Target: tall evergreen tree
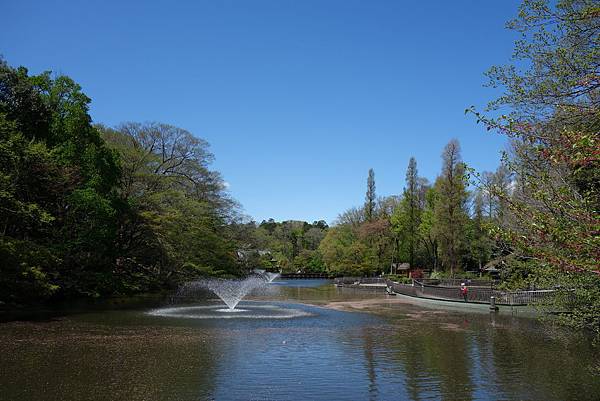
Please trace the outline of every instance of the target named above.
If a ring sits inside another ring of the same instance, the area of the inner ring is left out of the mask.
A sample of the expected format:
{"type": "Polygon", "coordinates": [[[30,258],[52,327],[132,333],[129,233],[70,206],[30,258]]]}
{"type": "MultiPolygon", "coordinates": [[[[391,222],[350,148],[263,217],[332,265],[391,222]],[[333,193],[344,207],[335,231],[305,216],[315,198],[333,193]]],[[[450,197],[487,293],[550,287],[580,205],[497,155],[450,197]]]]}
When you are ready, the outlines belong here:
{"type": "Polygon", "coordinates": [[[449,269],[451,273],[460,268],[462,258],[465,248],[465,235],[468,218],[466,211],[467,196],[465,166],[462,160],[458,141],[454,139],[447,144],[442,154],[443,164],[442,173],[438,178],[435,185],[438,197],[436,203],[434,232],[439,244],[441,260],[445,268],[449,269]]]}
{"type": "Polygon", "coordinates": [[[373,169],[371,168],[368,173],[367,186],[367,190],[366,192],[364,209],[365,213],[365,218],[367,221],[371,221],[374,219],[375,215],[376,198],[375,175],[373,169]]]}
{"type": "Polygon", "coordinates": [[[406,173],[406,185],[403,192],[402,201],[392,217],[392,223],[401,243],[402,254],[407,257],[412,267],[415,265],[417,250],[419,243],[419,228],[422,210],[421,205],[422,194],[420,188],[420,180],[418,176],[417,165],[415,158],[411,156],[406,173]]]}
{"type": "Polygon", "coordinates": [[[406,177],[406,187],[404,193],[408,209],[408,225],[407,230],[409,246],[409,259],[411,266],[414,266],[416,247],[418,243],[418,228],[420,220],[421,211],[419,205],[418,176],[417,163],[414,157],[411,157],[407,170],[406,177]]]}

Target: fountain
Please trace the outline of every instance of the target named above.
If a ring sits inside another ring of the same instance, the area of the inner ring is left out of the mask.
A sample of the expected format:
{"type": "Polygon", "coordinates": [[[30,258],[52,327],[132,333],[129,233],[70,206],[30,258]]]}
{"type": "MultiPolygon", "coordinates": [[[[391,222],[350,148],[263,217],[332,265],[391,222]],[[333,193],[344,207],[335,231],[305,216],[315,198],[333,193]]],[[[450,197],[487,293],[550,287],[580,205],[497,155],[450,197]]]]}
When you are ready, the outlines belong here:
{"type": "Polygon", "coordinates": [[[280,276],[280,274],[278,273],[266,272],[265,275],[267,279],[268,283],[270,283],[274,281],[274,280],[280,276]]]}
{"type": "Polygon", "coordinates": [[[262,269],[254,269],[253,272],[263,277],[269,283],[273,282],[274,280],[280,276],[280,274],[278,273],[267,272],[266,270],[262,269]]]}
{"type": "Polygon", "coordinates": [[[178,297],[193,297],[207,289],[211,291],[221,299],[229,307],[223,311],[234,311],[239,302],[251,291],[258,288],[264,287],[266,283],[265,278],[257,276],[250,276],[244,279],[240,280],[210,279],[194,281],[187,283],[180,287],[177,294],[178,297]]]}
{"type": "Polygon", "coordinates": [[[227,308],[215,305],[178,306],[154,309],[146,313],[150,315],[163,317],[193,319],[241,318],[264,319],[283,319],[304,316],[308,316],[312,314],[299,308],[282,307],[278,304],[253,301],[244,303],[241,309],[237,307],[246,295],[255,290],[265,290],[270,283],[280,275],[256,269],[253,274],[244,279],[206,279],[189,282],[181,286],[177,292],[175,299],[185,300],[193,299],[206,300],[207,290],[215,294],[226,304],[227,308]]]}

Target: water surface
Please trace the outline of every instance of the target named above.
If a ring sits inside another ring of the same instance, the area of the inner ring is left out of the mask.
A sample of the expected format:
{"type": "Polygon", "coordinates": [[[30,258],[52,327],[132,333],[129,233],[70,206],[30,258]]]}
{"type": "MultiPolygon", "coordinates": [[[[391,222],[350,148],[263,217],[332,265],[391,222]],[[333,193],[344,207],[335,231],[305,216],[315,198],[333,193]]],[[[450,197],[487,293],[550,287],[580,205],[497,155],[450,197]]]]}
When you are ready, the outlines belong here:
{"type": "MultiPolygon", "coordinates": [[[[548,327],[528,318],[484,312],[431,309],[389,301],[366,312],[346,312],[323,307],[333,301],[351,301],[373,298],[386,299],[383,293],[333,287],[330,282],[315,280],[293,280],[288,282],[277,282],[261,293],[254,294],[239,306],[258,309],[275,308],[303,312],[290,318],[204,319],[158,316],[150,314],[158,305],[122,310],[107,310],[73,314],[36,321],[17,321],[0,324],[0,400],[296,400],[598,400],[600,389],[598,350],[583,336],[548,327]]],[[[195,306],[212,306],[215,301],[203,301],[195,306]]]]}

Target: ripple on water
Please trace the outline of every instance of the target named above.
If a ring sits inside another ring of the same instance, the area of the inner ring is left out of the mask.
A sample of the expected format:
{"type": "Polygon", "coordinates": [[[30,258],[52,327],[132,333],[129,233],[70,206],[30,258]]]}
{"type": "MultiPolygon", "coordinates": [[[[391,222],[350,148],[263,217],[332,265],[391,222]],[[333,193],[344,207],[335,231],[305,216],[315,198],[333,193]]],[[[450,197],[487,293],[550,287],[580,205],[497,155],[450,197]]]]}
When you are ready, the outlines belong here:
{"type": "Polygon", "coordinates": [[[311,316],[312,314],[301,309],[286,307],[282,307],[275,305],[244,305],[242,309],[232,309],[224,308],[220,305],[200,305],[196,306],[170,307],[154,309],[146,313],[152,316],[173,318],[190,319],[287,319],[306,316],[311,316]]]}

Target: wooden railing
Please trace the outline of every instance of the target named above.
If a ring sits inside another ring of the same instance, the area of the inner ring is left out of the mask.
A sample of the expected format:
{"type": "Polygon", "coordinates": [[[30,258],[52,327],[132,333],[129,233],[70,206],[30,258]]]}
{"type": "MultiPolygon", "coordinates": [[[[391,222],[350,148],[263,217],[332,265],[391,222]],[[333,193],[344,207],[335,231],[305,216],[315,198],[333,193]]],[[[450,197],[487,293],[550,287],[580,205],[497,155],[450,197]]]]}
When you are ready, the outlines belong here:
{"type": "Polygon", "coordinates": [[[360,287],[361,284],[386,284],[388,289],[396,293],[409,296],[429,299],[487,304],[491,304],[491,298],[494,297],[495,304],[513,306],[531,305],[546,300],[556,293],[552,290],[518,291],[503,291],[495,289],[489,287],[490,281],[477,281],[471,280],[467,293],[466,300],[460,289],[460,284],[466,280],[450,280],[443,282],[446,284],[453,284],[457,281],[458,285],[433,285],[436,280],[428,279],[414,279],[411,284],[404,284],[381,278],[339,277],[334,279],[334,284],[352,287],[360,287]]]}
{"type": "Polygon", "coordinates": [[[410,284],[402,284],[394,282],[388,280],[387,285],[388,283],[388,288],[390,288],[393,292],[405,295],[416,297],[418,296],[416,291],[416,287],[414,285],[410,284]]]}
{"type": "Polygon", "coordinates": [[[445,278],[443,279],[416,279],[420,282],[424,284],[450,287],[455,286],[457,287],[461,285],[461,283],[466,283],[470,287],[487,287],[491,288],[499,283],[499,280],[472,279],[458,278],[453,279],[451,278],[445,278]]]}
{"type": "Polygon", "coordinates": [[[343,285],[352,285],[357,284],[355,285],[366,284],[386,284],[386,280],[382,278],[374,277],[339,277],[334,279],[334,284],[343,285]]]}
{"type": "Polygon", "coordinates": [[[331,278],[328,274],[324,273],[281,273],[280,276],[281,279],[329,279],[331,278]]]}
{"type": "MultiPolygon", "coordinates": [[[[472,286],[468,286],[466,302],[483,303],[489,304],[491,301],[491,297],[495,297],[495,304],[502,305],[517,306],[534,304],[546,299],[554,294],[554,290],[516,291],[502,291],[490,288],[472,286]]],[[[461,292],[459,286],[438,286],[426,284],[421,280],[414,280],[413,283],[416,290],[415,292],[417,297],[465,302],[465,298],[461,292]]]]}

